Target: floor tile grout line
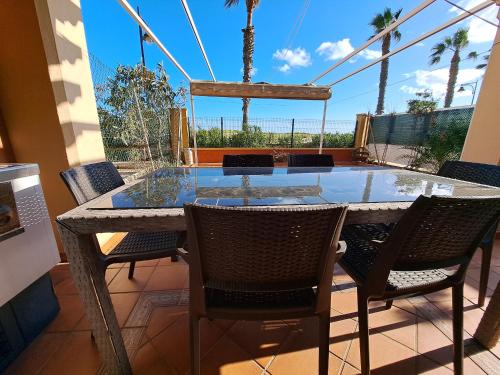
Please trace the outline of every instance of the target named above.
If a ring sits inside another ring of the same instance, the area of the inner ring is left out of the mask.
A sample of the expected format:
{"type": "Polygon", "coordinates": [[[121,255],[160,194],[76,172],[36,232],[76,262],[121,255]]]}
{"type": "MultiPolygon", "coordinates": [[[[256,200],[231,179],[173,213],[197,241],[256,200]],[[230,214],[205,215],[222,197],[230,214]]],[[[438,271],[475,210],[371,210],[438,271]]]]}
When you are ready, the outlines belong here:
{"type": "MultiPolygon", "coordinates": [[[[338,370],[341,371],[337,374],[339,375],[342,373],[345,367],[345,363],[347,362],[347,358],[352,346],[353,340],[354,342],[354,337],[351,339],[350,339],[347,347],[341,359],[342,360],[341,369],[338,370]]],[[[359,324],[356,320],[353,331],[350,333],[354,333],[358,331],[358,328],[359,324]]],[[[354,365],[353,367],[357,369],[356,365],[355,367],[354,365]]],[[[358,335],[359,337],[359,332],[358,335]]]]}
{"type": "Polygon", "coordinates": [[[274,361],[276,357],[280,354],[282,349],[284,345],[287,341],[292,334],[293,336],[294,331],[292,330],[290,326],[286,321],[282,320],[279,321],[283,322],[289,328],[289,332],[287,334],[284,338],[277,351],[272,357],[270,361],[266,365],[264,370],[267,372],[269,368],[274,361]]]}

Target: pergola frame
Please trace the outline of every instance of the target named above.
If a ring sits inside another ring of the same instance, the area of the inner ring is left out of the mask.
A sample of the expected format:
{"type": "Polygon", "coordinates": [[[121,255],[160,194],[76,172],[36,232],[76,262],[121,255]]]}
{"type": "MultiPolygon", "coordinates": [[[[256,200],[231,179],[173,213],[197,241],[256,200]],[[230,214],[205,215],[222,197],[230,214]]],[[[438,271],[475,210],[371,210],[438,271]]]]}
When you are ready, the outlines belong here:
{"type": "Polygon", "coordinates": [[[376,64],[457,23],[494,4],[495,1],[487,0],[458,16],[450,20],[399,48],[350,73],[326,86],[316,86],[312,84],[323,77],[385,35],[435,2],[435,0],[425,0],[419,5],[387,28],[379,33],[329,68],[307,84],[301,85],[230,82],[217,82],[190,11],[186,0],[180,0],[211,75],[214,81],[201,81],[192,79],[161,42],[144,21],[135,11],[126,0],[117,0],[137,23],[149,34],[155,43],[189,81],[190,87],[191,120],[192,124],[195,154],[195,164],[198,165],[196,132],[193,96],[200,96],[277,99],[300,100],[324,100],[324,105],[319,150],[320,155],[322,153],[324,133],[326,121],[327,103],[331,96],[331,91],[330,87],[376,64]]]}

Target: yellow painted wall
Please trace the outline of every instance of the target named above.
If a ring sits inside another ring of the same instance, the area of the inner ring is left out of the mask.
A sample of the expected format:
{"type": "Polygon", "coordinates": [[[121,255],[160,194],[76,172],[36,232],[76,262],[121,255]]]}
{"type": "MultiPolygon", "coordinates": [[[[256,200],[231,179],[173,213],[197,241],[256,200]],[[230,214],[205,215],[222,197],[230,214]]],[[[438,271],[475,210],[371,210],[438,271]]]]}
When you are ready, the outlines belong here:
{"type": "Polygon", "coordinates": [[[490,56],[486,72],[485,73],[475,109],[466,139],[461,157],[461,160],[468,161],[500,165],[500,117],[499,113],[500,107],[500,30],[497,30],[496,36],[490,56]]]}
{"type": "MultiPolygon", "coordinates": [[[[5,132],[0,134],[2,144],[8,138],[16,162],[34,162],[40,165],[41,179],[50,215],[52,219],[76,205],[59,176],[59,172],[72,166],[105,159],[93,92],[79,0],[0,0],[0,6],[0,85],[0,111],[5,132]]],[[[13,161],[5,159],[0,161],[13,161]]]]}

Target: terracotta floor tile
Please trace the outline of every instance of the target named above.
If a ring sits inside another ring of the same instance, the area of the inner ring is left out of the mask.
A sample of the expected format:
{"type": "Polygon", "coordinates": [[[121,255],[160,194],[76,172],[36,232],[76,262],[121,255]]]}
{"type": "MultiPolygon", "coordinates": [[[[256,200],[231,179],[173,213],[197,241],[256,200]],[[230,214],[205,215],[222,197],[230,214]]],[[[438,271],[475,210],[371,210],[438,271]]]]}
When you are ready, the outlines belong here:
{"type": "Polygon", "coordinates": [[[124,326],[127,319],[135,305],[141,293],[135,292],[131,292],[129,293],[117,293],[111,294],[111,297],[115,313],[120,327],[124,326]]]}
{"type": "MultiPolygon", "coordinates": [[[[369,338],[370,348],[370,363],[373,374],[408,374],[415,373],[416,365],[416,353],[412,350],[393,340],[379,333],[375,334],[371,333],[369,338]]],[[[360,364],[359,339],[357,338],[353,341],[346,360],[355,367],[360,369],[360,364]]]]}
{"type": "Polygon", "coordinates": [[[453,359],[453,352],[452,341],[447,337],[429,321],[418,317],[417,336],[417,349],[418,353],[423,354],[434,361],[451,368],[453,359]]]}
{"type": "MultiPolygon", "coordinates": [[[[159,264],[159,259],[152,259],[150,260],[140,261],[136,262],[136,268],[139,267],[153,267],[159,264]]],[[[129,263],[124,267],[129,267],[130,265],[130,263],[129,263]]]]}
{"type": "Polygon", "coordinates": [[[169,265],[186,265],[187,267],[187,263],[179,256],[177,261],[176,262],[172,262],[171,257],[161,258],[159,261],[158,265],[162,266],[169,265]]]}
{"type": "Polygon", "coordinates": [[[333,312],[330,327],[330,351],[340,358],[345,358],[351,341],[356,337],[356,331],[357,323],[352,319],[348,318],[343,314],[333,312]]]}
{"type": "Polygon", "coordinates": [[[155,269],[151,277],[144,290],[149,291],[157,290],[178,289],[183,289],[188,287],[188,268],[184,266],[159,266],[155,268],[155,269]]]}
{"type": "MultiPolygon", "coordinates": [[[[178,320],[151,340],[152,345],[163,355],[165,361],[178,372],[183,374],[188,370],[189,362],[189,327],[187,314],[183,314],[178,320]]],[[[201,319],[200,324],[201,350],[202,357],[206,354],[221,337],[223,333],[216,325],[206,319],[201,319]]]]}
{"type": "Polygon", "coordinates": [[[416,368],[417,374],[447,375],[452,375],[453,371],[449,368],[445,367],[421,354],[416,357],[416,368]]]}
{"type": "Polygon", "coordinates": [[[263,369],[256,364],[251,358],[252,357],[226,336],[224,336],[201,361],[201,374],[228,375],[234,374],[243,375],[256,375],[262,373],[263,369]]]}
{"type": "Polygon", "coordinates": [[[6,370],[5,375],[34,375],[39,373],[41,369],[53,355],[68,339],[71,334],[69,333],[44,333],[38,337],[25,349],[11,366],[6,370]]]}
{"type": "Polygon", "coordinates": [[[106,271],[105,275],[106,283],[109,285],[117,274],[118,274],[119,270],[118,268],[107,268],[106,271]]]}
{"type": "Polygon", "coordinates": [[[360,374],[360,371],[353,367],[353,366],[346,362],[345,364],[344,362],[343,368],[341,374],[344,375],[356,375],[360,374]]]}
{"type": "Polygon", "coordinates": [[[58,296],[58,300],[60,305],[60,310],[58,314],[54,320],[50,323],[46,330],[48,332],[70,331],[75,328],[78,322],[80,321],[84,314],[84,308],[80,298],[78,294],[73,295],[64,295],[58,296]]]}
{"type": "MultiPolygon", "coordinates": [[[[271,363],[268,369],[269,373],[273,375],[313,375],[318,373],[319,350],[315,348],[294,351],[286,350],[288,351],[277,355],[271,363]]],[[[342,365],[342,360],[330,352],[329,361],[329,374],[338,374],[342,365]]]]}
{"type": "Polygon", "coordinates": [[[128,268],[122,268],[109,285],[108,288],[111,293],[118,292],[133,292],[142,291],[146,285],[153,272],[154,268],[152,267],[143,267],[135,269],[134,274],[134,278],[130,280],[128,278],[128,268]]]}
{"type": "Polygon", "coordinates": [[[278,351],[282,343],[290,332],[289,326],[285,323],[281,321],[269,321],[265,322],[257,321],[238,321],[226,334],[237,344],[247,352],[264,368],[278,351]]]}
{"type": "Polygon", "coordinates": [[[475,363],[469,358],[464,358],[464,374],[472,374],[477,375],[486,374],[486,372],[484,371],[475,363]]]}
{"type": "Polygon", "coordinates": [[[51,356],[46,364],[41,371],[41,375],[67,374],[78,375],[87,375],[96,373],[101,364],[96,345],[89,339],[87,332],[73,332],[60,348],[51,356]]]}
{"type": "Polygon", "coordinates": [[[416,327],[417,317],[411,313],[394,306],[388,310],[381,310],[375,311],[369,314],[369,325],[370,329],[374,329],[416,351],[416,327]]]}
{"type": "Polygon", "coordinates": [[[187,314],[188,310],[188,306],[166,306],[168,307],[159,306],[154,309],[151,315],[146,332],[146,333],[149,338],[153,338],[165,329],[169,327],[173,323],[181,316],[187,314]]]}
{"type": "Polygon", "coordinates": [[[50,275],[52,280],[53,285],[57,295],[77,294],[78,292],[72,278],[70,269],[68,264],[62,264],[56,266],[50,271],[50,275]]]}
{"type": "Polygon", "coordinates": [[[148,343],[139,349],[134,358],[132,362],[132,369],[134,374],[139,375],[148,375],[163,374],[167,375],[171,374],[173,375],[177,373],[169,366],[165,362],[160,354],[156,351],[152,345],[148,343]]]}
{"type": "Polygon", "coordinates": [[[357,295],[355,291],[351,292],[344,293],[340,292],[332,293],[331,304],[331,308],[341,313],[346,314],[352,314],[357,319],[357,295]]]}

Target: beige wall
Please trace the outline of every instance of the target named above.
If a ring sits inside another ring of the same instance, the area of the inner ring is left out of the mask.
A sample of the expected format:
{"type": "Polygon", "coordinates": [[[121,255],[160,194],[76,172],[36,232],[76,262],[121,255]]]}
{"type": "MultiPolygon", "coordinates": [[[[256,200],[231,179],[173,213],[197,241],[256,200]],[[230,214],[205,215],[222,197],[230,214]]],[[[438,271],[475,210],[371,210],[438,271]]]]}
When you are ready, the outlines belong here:
{"type": "MultiPolygon", "coordinates": [[[[0,27],[0,111],[5,132],[0,132],[2,144],[9,139],[14,160],[18,162],[34,162],[40,164],[41,178],[50,215],[52,219],[76,205],[59,177],[60,171],[72,166],[105,159],[93,92],[79,0],[0,0],[0,27]]],[[[2,161],[13,161],[4,157],[2,161]]]]}
{"type": "Polygon", "coordinates": [[[500,165],[500,68],[500,29],[498,29],[490,56],[489,61],[483,80],[469,130],[466,139],[461,157],[461,160],[500,165]]]}

